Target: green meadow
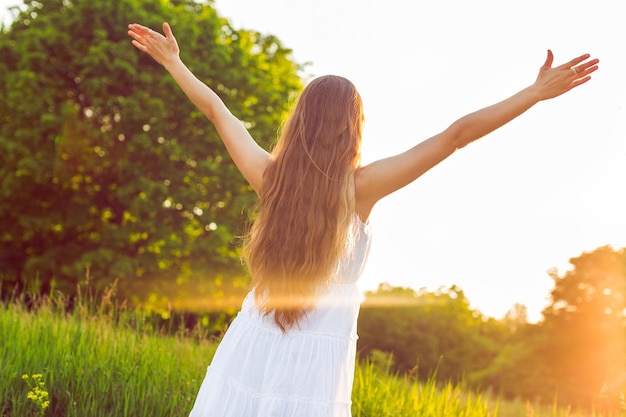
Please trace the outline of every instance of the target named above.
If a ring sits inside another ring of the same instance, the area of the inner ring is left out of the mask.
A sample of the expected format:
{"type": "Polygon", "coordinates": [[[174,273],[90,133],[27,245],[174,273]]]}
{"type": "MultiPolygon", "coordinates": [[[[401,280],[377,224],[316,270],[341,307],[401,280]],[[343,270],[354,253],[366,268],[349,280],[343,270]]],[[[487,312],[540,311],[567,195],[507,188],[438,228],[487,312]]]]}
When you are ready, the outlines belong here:
{"type": "MultiPolygon", "coordinates": [[[[167,331],[158,330],[150,316],[123,306],[115,306],[106,295],[98,303],[82,294],[77,300],[70,314],[66,309],[67,301],[62,297],[10,302],[0,305],[0,415],[4,417],[47,416],[78,416],[82,417],[127,416],[140,417],[187,416],[218,341],[209,337],[199,328],[190,330],[173,322],[167,331]]],[[[422,383],[409,376],[391,374],[385,355],[381,354],[359,361],[356,371],[353,398],[353,416],[358,417],[412,416],[467,417],[490,416],[602,416],[594,413],[583,414],[574,410],[534,405],[523,401],[503,401],[487,393],[479,393],[458,385],[437,381],[436,376],[422,383]]]]}

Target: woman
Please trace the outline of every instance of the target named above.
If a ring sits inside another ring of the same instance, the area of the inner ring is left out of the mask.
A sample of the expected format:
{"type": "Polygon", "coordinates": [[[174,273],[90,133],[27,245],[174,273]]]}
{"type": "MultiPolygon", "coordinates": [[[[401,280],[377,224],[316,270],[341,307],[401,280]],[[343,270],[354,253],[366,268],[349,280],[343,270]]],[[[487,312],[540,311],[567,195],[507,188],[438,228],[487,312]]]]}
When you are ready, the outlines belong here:
{"type": "Polygon", "coordinates": [[[215,126],[235,164],[260,197],[259,210],[244,247],[244,255],[252,277],[253,288],[245,299],[240,312],[227,331],[208,370],[190,416],[245,416],[350,417],[350,401],[356,353],[356,324],[359,308],[359,294],[355,285],[367,257],[370,239],[367,220],[373,207],[380,199],[410,183],[458,149],[504,125],[540,101],[558,96],[588,81],[599,61],[583,55],[555,68],[550,50],[534,84],[507,99],[459,119],[442,132],[401,154],[363,166],[359,162],[363,116],[361,98],[351,82],[339,76],[326,76],[315,79],[305,87],[284,127],[272,155],[262,149],[216,94],[193,75],[179,58],[179,49],[169,24],[163,23],[164,36],[142,25],[128,25],[133,45],[162,64],[192,101],[215,126]]]}

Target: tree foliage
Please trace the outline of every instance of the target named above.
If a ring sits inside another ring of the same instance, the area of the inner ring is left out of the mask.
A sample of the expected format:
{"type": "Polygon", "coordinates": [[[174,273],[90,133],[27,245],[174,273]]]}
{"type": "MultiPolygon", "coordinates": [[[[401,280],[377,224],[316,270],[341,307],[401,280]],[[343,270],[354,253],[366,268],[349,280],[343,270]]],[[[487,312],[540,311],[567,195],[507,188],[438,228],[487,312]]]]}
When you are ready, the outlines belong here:
{"type": "Polygon", "coordinates": [[[551,304],[543,311],[544,322],[524,328],[517,339],[502,350],[496,360],[481,373],[483,383],[510,397],[520,396],[532,399],[536,398],[579,407],[615,410],[620,407],[620,396],[626,386],[625,300],[626,270],[626,249],[616,250],[606,246],[570,259],[572,268],[561,275],[551,271],[554,286],[551,292],[551,304]]]}
{"type": "Polygon", "coordinates": [[[618,251],[606,246],[570,259],[572,269],[559,276],[555,271],[551,274],[555,283],[552,293],[552,303],[544,312],[546,330],[553,336],[549,339],[547,360],[551,365],[560,397],[570,402],[579,402],[584,405],[601,404],[614,407],[618,406],[620,393],[626,384],[625,302],[626,298],[626,248],[618,251]]]}
{"type": "Polygon", "coordinates": [[[431,292],[425,290],[415,291],[409,288],[393,287],[382,283],[375,292],[368,292],[362,307],[359,322],[359,348],[362,354],[367,356],[372,351],[392,352],[395,370],[416,372],[419,378],[426,379],[436,373],[438,379],[458,381],[486,367],[496,355],[496,346],[494,341],[501,339],[507,331],[504,325],[493,320],[488,320],[479,312],[471,309],[468,300],[461,289],[455,286],[431,292]]]}
{"type": "Polygon", "coordinates": [[[393,353],[396,371],[409,371],[417,365],[417,376],[423,380],[435,372],[440,379],[463,380],[477,387],[488,388],[504,397],[546,402],[598,410],[609,413],[618,410],[623,405],[623,393],[626,386],[626,304],[626,249],[616,250],[606,246],[570,259],[571,269],[562,274],[552,271],[550,275],[554,282],[550,304],[543,312],[544,320],[535,324],[526,323],[526,307],[516,304],[502,320],[485,319],[479,312],[472,311],[462,291],[456,287],[444,288],[432,293],[383,285],[366,296],[359,323],[359,344],[362,356],[381,352],[393,353]]]}
{"type": "Polygon", "coordinates": [[[215,89],[261,144],[269,147],[293,97],[302,87],[299,71],[303,68],[291,60],[291,53],[276,37],[246,30],[237,30],[217,14],[211,3],[203,4],[188,0],[121,0],[116,2],[84,0],[26,1],[11,26],[0,33],[0,96],[0,275],[3,291],[35,281],[46,287],[53,285],[70,294],[87,269],[100,286],[119,278],[122,285],[145,284],[163,279],[183,281],[201,277],[210,292],[243,278],[236,241],[246,221],[246,209],[254,205],[254,193],[234,167],[211,124],[184,96],[163,68],[133,48],[127,35],[127,23],[139,22],[160,30],[162,21],[170,21],[181,47],[181,56],[199,78],[215,89]]]}

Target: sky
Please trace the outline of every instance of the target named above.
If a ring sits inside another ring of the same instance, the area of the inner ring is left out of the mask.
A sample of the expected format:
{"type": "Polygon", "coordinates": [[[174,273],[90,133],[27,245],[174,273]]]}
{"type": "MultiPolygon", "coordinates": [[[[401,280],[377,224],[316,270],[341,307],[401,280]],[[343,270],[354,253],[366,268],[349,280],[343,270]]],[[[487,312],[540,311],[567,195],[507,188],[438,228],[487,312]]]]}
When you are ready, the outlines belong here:
{"type": "MultiPolygon", "coordinates": [[[[488,316],[502,318],[514,303],[526,304],[531,322],[540,319],[540,311],[548,304],[553,282],[547,271],[554,267],[561,274],[570,268],[569,259],[608,244],[618,249],[626,246],[626,27],[619,3],[613,0],[582,1],[578,0],[529,0],[522,2],[448,0],[411,2],[398,0],[214,0],[215,8],[235,26],[277,36],[299,63],[310,63],[303,74],[308,78],[326,74],[339,74],[352,80],[363,97],[366,121],[363,143],[363,163],[399,153],[441,131],[461,116],[499,101],[532,84],[549,48],[554,52],[556,66],[586,52],[600,59],[600,68],[589,83],[552,100],[539,103],[518,119],[459,151],[407,187],[379,202],[369,219],[374,235],[369,261],[360,283],[363,291],[375,289],[380,282],[430,291],[454,285],[463,289],[472,306],[488,316]]],[[[6,20],[6,7],[20,2],[13,0],[0,0],[0,16],[6,20]]],[[[178,39],[182,50],[186,40],[178,39]]]]}

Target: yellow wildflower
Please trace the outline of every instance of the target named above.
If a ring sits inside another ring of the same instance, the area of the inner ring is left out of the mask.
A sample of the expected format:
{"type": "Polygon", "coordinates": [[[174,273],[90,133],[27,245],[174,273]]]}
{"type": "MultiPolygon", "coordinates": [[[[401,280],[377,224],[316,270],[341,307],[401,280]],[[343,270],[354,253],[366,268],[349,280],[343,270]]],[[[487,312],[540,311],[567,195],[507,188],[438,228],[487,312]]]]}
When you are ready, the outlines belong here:
{"type": "Polygon", "coordinates": [[[30,377],[27,373],[22,376],[22,379],[26,381],[30,388],[30,390],[27,394],[27,398],[32,401],[37,408],[40,414],[44,415],[46,410],[50,404],[49,398],[49,394],[45,388],[45,382],[41,379],[43,379],[43,374],[34,374],[30,377]]]}

